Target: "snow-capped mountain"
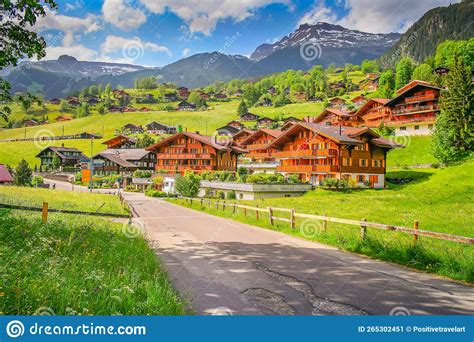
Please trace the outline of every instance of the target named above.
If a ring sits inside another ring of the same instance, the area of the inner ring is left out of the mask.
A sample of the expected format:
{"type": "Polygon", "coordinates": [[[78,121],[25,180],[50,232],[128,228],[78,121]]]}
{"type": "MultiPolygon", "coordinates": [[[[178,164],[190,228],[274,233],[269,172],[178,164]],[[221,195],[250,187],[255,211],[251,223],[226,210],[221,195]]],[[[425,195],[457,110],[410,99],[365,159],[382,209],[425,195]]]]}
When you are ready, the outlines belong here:
{"type": "Polygon", "coordinates": [[[306,24],[301,25],[297,30],[273,44],[263,44],[257,47],[250,58],[254,60],[260,60],[270,55],[275,52],[288,48],[292,48],[299,47],[307,42],[313,42],[318,44],[322,49],[327,48],[369,48],[374,47],[379,48],[388,48],[392,46],[400,39],[401,35],[397,33],[381,34],[376,34],[347,29],[339,25],[335,25],[323,22],[320,22],[314,25],[306,24]]]}
{"type": "Polygon", "coordinates": [[[34,68],[57,73],[66,74],[75,78],[92,77],[106,75],[119,75],[130,72],[138,71],[146,69],[145,67],[136,65],[116,63],[101,62],[79,61],[75,58],[67,55],[62,55],[56,60],[49,60],[34,62],[21,62],[18,68],[24,69],[25,68],[34,68]]]}

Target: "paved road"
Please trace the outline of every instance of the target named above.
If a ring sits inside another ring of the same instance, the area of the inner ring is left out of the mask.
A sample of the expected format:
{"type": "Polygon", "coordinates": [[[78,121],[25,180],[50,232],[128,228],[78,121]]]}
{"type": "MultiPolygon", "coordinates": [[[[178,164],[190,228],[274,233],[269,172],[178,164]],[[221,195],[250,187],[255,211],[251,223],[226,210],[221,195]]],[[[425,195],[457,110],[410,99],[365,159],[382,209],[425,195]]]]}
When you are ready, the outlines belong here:
{"type": "Polygon", "coordinates": [[[340,251],[322,244],[306,241],[277,232],[259,228],[217,217],[137,194],[127,193],[125,197],[137,212],[146,234],[158,256],[164,263],[175,286],[188,301],[198,314],[230,314],[331,315],[360,314],[387,315],[391,312],[401,314],[474,314],[474,288],[443,279],[340,251]]]}

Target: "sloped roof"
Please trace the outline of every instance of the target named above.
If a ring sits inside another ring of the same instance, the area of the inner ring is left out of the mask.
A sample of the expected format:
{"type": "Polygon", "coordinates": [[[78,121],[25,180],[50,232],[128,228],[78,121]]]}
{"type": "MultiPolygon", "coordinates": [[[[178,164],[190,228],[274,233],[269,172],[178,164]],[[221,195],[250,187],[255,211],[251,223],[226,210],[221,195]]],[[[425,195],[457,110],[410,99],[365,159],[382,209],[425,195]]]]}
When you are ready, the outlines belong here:
{"type": "Polygon", "coordinates": [[[76,148],[60,147],[53,146],[49,146],[44,149],[39,153],[35,156],[38,158],[41,154],[47,150],[50,150],[57,154],[60,157],[64,159],[77,159],[82,157],[86,157],[83,153],[83,152],[76,148]],[[65,152],[78,152],[82,155],[79,157],[65,156],[63,153],[65,152]]]}
{"type": "Polygon", "coordinates": [[[148,147],[146,150],[151,151],[155,150],[160,147],[165,146],[171,142],[175,140],[181,136],[186,136],[190,138],[194,139],[202,143],[210,146],[218,150],[223,151],[227,151],[233,148],[232,147],[228,147],[224,145],[218,144],[213,137],[201,135],[197,133],[185,132],[180,132],[169,137],[148,147]]]}
{"type": "Polygon", "coordinates": [[[350,112],[343,110],[340,109],[326,108],[319,116],[314,119],[314,122],[319,122],[324,118],[328,116],[329,114],[333,114],[342,118],[349,118],[352,116],[350,112]]]}
{"type": "Polygon", "coordinates": [[[136,161],[141,159],[151,152],[144,149],[108,149],[99,153],[92,158],[94,159],[100,156],[113,162],[123,167],[132,168],[132,167],[138,167],[129,161],[136,161]]]}
{"type": "Polygon", "coordinates": [[[4,164],[0,164],[0,182],[11,182],[13,181],[13,177],[12,176],[5,165],[4,164]]]}
{"type": "Polygon", "coordinates": [[[365,113],[365,112],[374,102],[380,104],[380,106],[384,106],[385,105],[392,100],[388,99],[380,98],[371,98],[363,105],[359,108],[355,114],[355,115],[359,116],[361,113],[365,113]]]}
{"type": "Polygon", "coordinates": [[[404,97],[407,92],[411,91],[415,88],[420,87],[425,87],[437,90],[441,90],[441,88],[435,86],[428,82],[416,80],[415,80],[400,88],[401,89],[396,90],[397,96],[386,103],[387,106],[391,106],[393,104],[401,98],[404,97]]]}
{"type": "Polygon", "coordinates": [[[269,129],[261,129],[257,131],[256,131],[240,144],[245,145],[247,145],[253,141],[258,138],[263,134],[265,134],[269,135],[274,138],[276,138],[282,134],[283,132],[279,130],[269,129]]]}

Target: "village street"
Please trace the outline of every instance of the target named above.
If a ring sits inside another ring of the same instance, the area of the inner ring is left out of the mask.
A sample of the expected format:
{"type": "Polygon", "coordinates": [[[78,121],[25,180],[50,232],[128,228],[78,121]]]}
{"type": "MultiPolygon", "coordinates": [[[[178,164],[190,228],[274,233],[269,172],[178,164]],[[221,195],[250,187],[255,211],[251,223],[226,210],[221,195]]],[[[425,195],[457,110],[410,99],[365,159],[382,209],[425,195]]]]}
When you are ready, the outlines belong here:
{"type": "Polygon", "coordinates": [[[158,257],[162,260],[168,271],[173,284],[199,314],[218,314],[345,315],[369,314],[376,315],[403,314],[428,314],[435,315],[474,314],[474,288],[451,281],[348,253],[317,243],[306,241],[277,232],[255,227],[181,207],[159,199],[150,198],[138,193],[124,193],[125,198],[139,216],[138,223],[144,230],[158,257]]]}

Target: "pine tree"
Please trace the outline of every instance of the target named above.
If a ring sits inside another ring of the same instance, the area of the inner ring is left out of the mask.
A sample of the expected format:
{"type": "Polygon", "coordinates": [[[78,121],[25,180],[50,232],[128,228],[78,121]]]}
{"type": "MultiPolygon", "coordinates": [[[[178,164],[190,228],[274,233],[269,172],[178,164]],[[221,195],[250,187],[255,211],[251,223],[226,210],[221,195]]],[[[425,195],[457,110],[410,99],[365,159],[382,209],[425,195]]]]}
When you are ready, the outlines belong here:
{"type": "Polygon", "coordinates": [[[238,108],[237,113],[239,117],[247,113],[248,113],[248,108],[246,102],[243,100],[242,100],[239,105],[238,108]]]}
{"type": "Polygon", "coordinates": [[[457,161],[467,156],[474,148],[474,98],[471,80],[471,73],[459,56],[455,56],[454,61],[446,78],[447,91],[443,93],[440,99],[441,112],[437,119],[432,141],[432,154],[440,161],[447,164],[457,161]]]}
{"type": "Polygon", "coordinates": [[[413,70],[413,63],[412,61],[409,57],[405,57],[400,60],[396,67],[396,89],[398,89],[404,86],[410,82],[412,76],[413,70]]]}
{"type": "Polygon", "coordinates": [[[20,186],[31,186],[32,178],[32,171],[29,165],[26,161],[27,160],[22,159],[19,163],[17,167],[15,169],[14,174],[13,176],[15,185],[20,186]]]}

